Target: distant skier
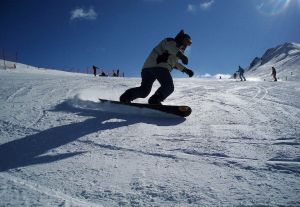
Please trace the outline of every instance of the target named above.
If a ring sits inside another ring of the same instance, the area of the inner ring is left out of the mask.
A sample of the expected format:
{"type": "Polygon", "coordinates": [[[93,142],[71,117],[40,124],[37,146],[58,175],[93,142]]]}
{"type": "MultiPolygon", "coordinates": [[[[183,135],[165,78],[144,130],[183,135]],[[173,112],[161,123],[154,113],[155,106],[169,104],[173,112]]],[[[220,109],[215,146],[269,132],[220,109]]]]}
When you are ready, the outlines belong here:
{"type": "Polygon", "coordinates": [[[270,75],[272,75],[275,82],[277,81],[276,72],[276,70],[273,66],[272,69],[272,74],[270,75]]]}
{"type": "Polygon", "coordinates": [[[97,68],[94,64],[93,67],[93,71],[95,77],[97,73],[97,68]]]}
{"type": "Polygon", "coordinates": [[[103,70],[101,70],[101,72],[99,76],[105,77],[106,76],[107,76],[103,70]]]}
{"type": "Polygon", "coordinates": [[[174,90],[174,86],[172,77],[170,72],[171,72],[173,68],[177,69],[187,74],[191,77],[194,75],[193,71],[187,68],[178,62],[179,58],[186,66],[188,63],[188,57],[184,53],[185,49],[193,43],[191,37],[182,30],[173,38],[166,38],[159,43],[152,51],[146,60],[144,64],[141,73],[142,81],[140,87],[132,88],[125,91],[120,97],[120,101],[129,103],[134,100],[138,98],[143,98],[147,97],[150,93],[152,88],[153,83],[157,80],[161,85],[155,93],[149,98],[148,103],[151,104],[161,104],[174,90]]]}
{"type": "Polygon", "coordinates": [[[233,75],[234,80],[235,79],[237,78],[237,74],[235,72],[233,75]]]}
{"type": "Polygon", "coordinates": [[[244,76],[244,69],[240,66],[239,65],[239,70],[237,71],[239,74],[239,76],[240,78],[242,82],[243,80],[246,81],[246,80],[244,76]]]}

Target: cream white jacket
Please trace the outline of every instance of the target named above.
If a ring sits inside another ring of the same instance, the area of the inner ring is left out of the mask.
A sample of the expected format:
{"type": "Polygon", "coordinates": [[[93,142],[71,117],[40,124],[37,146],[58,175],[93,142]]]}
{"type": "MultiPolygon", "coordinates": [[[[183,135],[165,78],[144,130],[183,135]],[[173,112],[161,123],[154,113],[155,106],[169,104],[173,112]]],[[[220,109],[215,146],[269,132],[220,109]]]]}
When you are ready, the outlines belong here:
{"type": "Polygon", "coordinates": [[[186,67],[179,63],[178,62],[179,58],[175,55],[180,51],[176,46],[176,41],[170,38],[165,38],[167,39],[162,40],[152,51],[146,60],[143,66],[143,68],[148,68],[159,67],[168,68],[171,72],[173,68],[177,69],[181,71],[186,68],[186,67]],[[157,63],[157,58],[161,55],[166,52],[169,54],[166,61],[164,62],[157,63]]]}

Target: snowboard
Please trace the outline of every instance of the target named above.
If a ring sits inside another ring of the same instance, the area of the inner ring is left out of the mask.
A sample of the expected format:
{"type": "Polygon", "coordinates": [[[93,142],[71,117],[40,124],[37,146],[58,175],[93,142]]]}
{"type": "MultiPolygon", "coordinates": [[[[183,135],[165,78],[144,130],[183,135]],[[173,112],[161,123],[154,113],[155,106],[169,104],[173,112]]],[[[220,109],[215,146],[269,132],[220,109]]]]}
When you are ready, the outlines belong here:
{"type": "Polygon", "coordinates": [[[119,105],[125,105],[139,108],[143,108],[155,110],[163,112],[170,114],[176,115],[182,117],[186,117],[190,115],[192,111],[192,109],[188,106],[182,105],[178,106],[174,105],[158,105],[154,104],[136,103],[125,103],[117,101],[102,99],[98,99],[102,102],[106,102],[119,105]]]}

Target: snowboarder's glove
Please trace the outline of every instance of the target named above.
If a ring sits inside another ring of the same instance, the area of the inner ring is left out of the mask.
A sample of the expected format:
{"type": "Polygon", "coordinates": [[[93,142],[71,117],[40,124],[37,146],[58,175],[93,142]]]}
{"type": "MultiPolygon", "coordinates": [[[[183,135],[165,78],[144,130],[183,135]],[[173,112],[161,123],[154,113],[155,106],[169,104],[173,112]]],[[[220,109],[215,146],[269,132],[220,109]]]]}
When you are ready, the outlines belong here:
{"type": "Polygon", "coordinates": [[[183,54],[183,52],[179,51],[178,51],[176,55],[180,60],[181,58],[182,63],[186,65],[188,64],[188,57],[183,54]]]}
{"type": "Polygon", "coordinates": [[[187,68],[185,68],[181,71],[189,75],[189,77],[192,77],[194,74],[195,73],[191,70],[187,68]]]}

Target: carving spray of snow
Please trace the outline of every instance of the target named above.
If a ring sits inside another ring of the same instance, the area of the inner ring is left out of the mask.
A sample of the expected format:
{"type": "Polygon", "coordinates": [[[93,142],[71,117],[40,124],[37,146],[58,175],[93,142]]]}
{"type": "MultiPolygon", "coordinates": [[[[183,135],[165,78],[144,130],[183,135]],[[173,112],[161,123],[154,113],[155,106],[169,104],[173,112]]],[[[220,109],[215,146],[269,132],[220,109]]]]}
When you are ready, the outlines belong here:
{"type": "MultiPolygon", "coordinates": [[[[99,93],[99,89],[93,88],[91,89],[86,89],[82,90],[71,99],[68,102],[71,106],[82,109],[93,110],[107,112],[124,114],[133,115],[139,115],[153,117],[173,117],[175,118],[177,116],[167,114],[154,110],[142,108],[133,107],[124,105],[120,105],[107,102],[100,102],[99,98],[101,94],[101,98],[105,99],[111,97],[111,93],[110,91],[106,91],[104,94],[102,90],[100,95],[99,93]]],[[[115,94],[115,91],[112,93],[115,94]]]]}

